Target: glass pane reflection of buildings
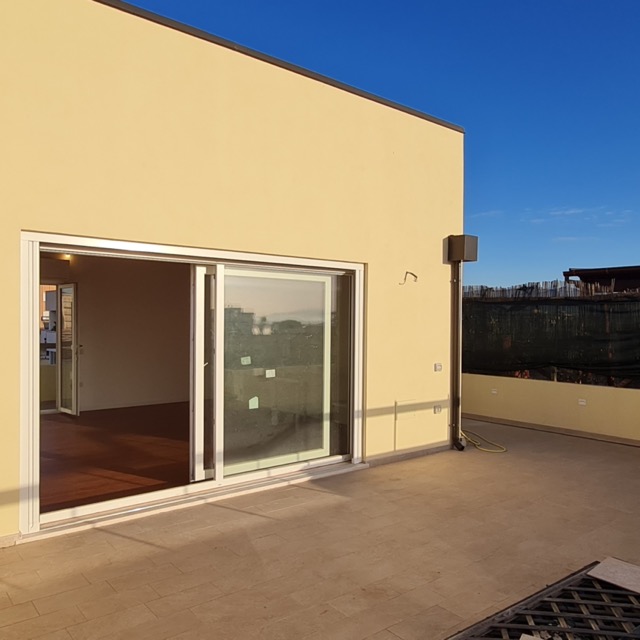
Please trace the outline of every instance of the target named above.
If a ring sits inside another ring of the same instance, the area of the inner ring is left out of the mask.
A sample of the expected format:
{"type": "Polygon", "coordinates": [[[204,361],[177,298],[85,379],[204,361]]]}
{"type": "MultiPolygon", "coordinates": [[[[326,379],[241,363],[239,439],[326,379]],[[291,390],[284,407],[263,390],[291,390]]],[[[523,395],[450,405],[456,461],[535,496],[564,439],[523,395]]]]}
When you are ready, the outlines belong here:
{"type": "Polygon", "coordinates": [[[236,272],[225,277],[224,394],[224,455],[226,475],[329,456],[349,453],[351,338],[351,278],[347,276],[307,276],[296,274],[249,272],[242,274],[236,272]]]}

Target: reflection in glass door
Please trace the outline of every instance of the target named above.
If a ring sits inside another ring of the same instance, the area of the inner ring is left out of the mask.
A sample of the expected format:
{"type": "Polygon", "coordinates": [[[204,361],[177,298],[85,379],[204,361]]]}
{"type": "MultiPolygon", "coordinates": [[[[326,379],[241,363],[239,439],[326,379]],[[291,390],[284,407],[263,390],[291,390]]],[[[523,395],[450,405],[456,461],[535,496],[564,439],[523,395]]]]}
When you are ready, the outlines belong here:
{"type": "Polygon", "coordinates": [[[192,265],[192,276],[191,479],[195,482],[210,480],[222,483],[228,476],[292,464],[307,463],[321,458],[336,462],[349,458],[351,451],[352,399],[352,275],[343,273],[317,273],[292,270],[219,265],[192,265]]]}
{"type": "Polygon", "coordinates": [[[330,276],[227,268],[224,274],[224,476],[328,456],[330,443],[331,280],[330,276]]]}
{"type": "Polygon", "coordinates": [[[76,284],[71,284],[57,285],[57,344],[56,348],[57,360],[57,380],[56,391],[57,398],[56,402],[58,411],[74,415],[78,415],[77,380],[77,333],[76,310],[76,284]]]}

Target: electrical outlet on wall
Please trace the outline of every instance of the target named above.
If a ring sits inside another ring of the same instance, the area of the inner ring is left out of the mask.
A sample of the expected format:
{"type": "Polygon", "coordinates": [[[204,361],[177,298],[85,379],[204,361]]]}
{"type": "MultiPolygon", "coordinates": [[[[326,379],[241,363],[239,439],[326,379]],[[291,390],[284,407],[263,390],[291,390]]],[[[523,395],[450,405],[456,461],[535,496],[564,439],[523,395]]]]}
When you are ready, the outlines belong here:
{"type": "Polygon", "coordinates": [[[434,405],[433,410],[435,415],[436,414],[440,414],[442,410],[442,406],[440,405],[434,405]]]}
{"type": "Polygon", "coordinates": [[[587,404],[587,400],[585,399],[578,399],[578,405],[581,406],[586,406],[587,404]]]}
{"type": "Polygon", "coordinates": [[[491,391],[490,391],[492,395],[497,395],[498,393],[498,392],[497,388],[492,388],[491,391]]]}

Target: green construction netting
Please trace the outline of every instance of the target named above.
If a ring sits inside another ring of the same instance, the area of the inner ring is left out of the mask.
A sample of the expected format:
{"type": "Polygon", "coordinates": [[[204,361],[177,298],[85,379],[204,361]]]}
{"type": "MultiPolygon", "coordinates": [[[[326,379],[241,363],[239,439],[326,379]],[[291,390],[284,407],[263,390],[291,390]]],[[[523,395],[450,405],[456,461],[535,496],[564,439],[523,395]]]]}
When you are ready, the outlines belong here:
{"type": "Polygon", "coordinates": [[[517,299],[501,300],[463,299],[463,372],[470,373],[513,376],[615,386],[640,387],[640,298],[630,299],[517,299]]]}

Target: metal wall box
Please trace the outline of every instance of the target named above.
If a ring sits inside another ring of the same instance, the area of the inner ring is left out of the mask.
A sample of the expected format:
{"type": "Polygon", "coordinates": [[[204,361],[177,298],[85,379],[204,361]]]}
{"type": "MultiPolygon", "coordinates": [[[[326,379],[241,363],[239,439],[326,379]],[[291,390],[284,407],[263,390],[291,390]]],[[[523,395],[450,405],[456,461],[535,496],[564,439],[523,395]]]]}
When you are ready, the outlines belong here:
{"type": "Polygon", "coordinates": [[[478,260],[478,236],[465,235],[450,235],[448,238],[448,260],[451,262],[473,262],[478,260]]]}

